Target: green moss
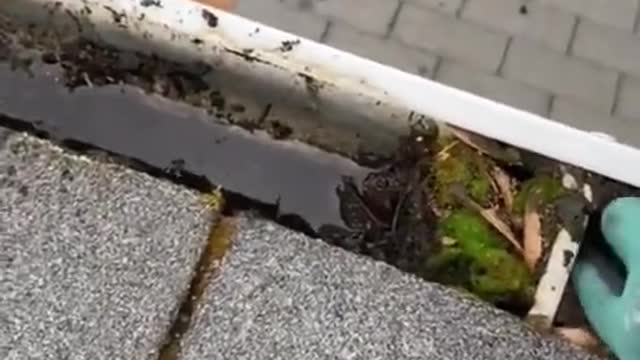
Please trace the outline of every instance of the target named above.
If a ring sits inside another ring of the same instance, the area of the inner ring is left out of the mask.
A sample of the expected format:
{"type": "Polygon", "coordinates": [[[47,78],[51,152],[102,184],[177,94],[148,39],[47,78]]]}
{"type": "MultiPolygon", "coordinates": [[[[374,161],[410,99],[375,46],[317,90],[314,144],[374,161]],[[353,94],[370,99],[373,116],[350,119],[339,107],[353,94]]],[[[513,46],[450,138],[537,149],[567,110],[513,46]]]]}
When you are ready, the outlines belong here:
{"type": "Polygon", "coordinates": [[[502,239],[495,235],[483,218],[468,210],[458,210],[453,212],[440,223],[440,228],[444,236],[447,236],[457,240],[456,245],[460,247],[463,251],[470,253],[478,253],[490,248],[496,248],[500,247],[504,248],[502,239]]]}
{"type": "Polygon", "coordinates": [[[425,268],[425,277],[432,280],[451,286],[469,289],[470,263],[469,258],[465,256],[462,250],[458,247],[444,247],[434,256],[428,259],[425,268]]]}
{"type": "Polygon", "coordinates": [[[483,176],[484,177],[477,177],[470,181],[468,185],[468,189],[470,197],[482,204],[486,204],[490,201],[490,197],[492,194],[492,189],[490,181],[487,177],[483,176]]]}
{"type": "Polygon", "coordinates": [[[512,255],[503,249],[487,249],[481,256],[478,256],[472,264],[471,272],[471,291],[475,293],[482,298],[491,301],[498,301],[505,297],[525,297],[531,282],[529,271],[523,263],[512,255]]]}
{"type": "Polygon", "coordinates": [[[488,160],[480,155],[474,150],[463,144],[458,144],[449,148],[446,142],[441,145],[445,149],[446,155],[437,161],[435,174],[436,180],[436,199],[440,207],[445,208],[454,205],[456,200],[451,195],[448,190],[452,184],[461,184],[467,189],[471,198],[482,205],[488,205],[493,195],[493,190],[488,173],[488,160]]]}
{"type": "Polygon", "coordinates": [[[524,213],[524,209],[526,202],[530,195],[536,193],[539,197],[540,204],[547,204],[566,194],[567,190],[562,185],[561,181],[545,175],[533,178],[523,183],[520,190],[516,195],[514,199],[514,206],[513,211],[518,214],[524,213]]]}
{"type": "Polygon", "coordinates": [[[525,264],[517,257],[509,252],[504,239],[494,232],[487,222],[476,214],[466,210],[456,210],[440,222],[440,230],[442,235],[457,240],[453,244],[443,247],[437,254],[428,260],[426,266],[427,276],[434,280],[450,285],[463,287],[482,298],[491,302],[497,302],[513,298],[526,298],[532,286],[531,276],[525,264]]]}

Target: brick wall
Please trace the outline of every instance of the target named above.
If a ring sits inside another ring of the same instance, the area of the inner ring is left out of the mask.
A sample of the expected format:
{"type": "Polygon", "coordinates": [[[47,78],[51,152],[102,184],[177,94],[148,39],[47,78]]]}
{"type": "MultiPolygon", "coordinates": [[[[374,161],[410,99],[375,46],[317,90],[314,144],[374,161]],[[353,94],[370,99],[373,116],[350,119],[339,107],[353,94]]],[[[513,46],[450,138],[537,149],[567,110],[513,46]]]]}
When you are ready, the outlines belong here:
{"type": "Polygon", "coordinates": [[[640,146],[640,31],[638,27],[639,0],[310,0],[239,0],[235,11],[241,15],[372,59],[453,86],[541,115],[588,130],[610,132],[621,140],[640,146]]]}

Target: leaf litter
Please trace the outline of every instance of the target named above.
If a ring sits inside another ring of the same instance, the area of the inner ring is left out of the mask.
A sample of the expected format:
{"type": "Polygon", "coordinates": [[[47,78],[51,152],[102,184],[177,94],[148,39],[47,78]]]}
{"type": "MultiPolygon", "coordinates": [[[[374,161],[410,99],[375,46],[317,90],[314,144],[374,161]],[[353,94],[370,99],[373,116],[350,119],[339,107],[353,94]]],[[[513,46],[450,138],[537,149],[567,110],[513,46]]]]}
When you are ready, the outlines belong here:
{"type": "MultiPolygon", "coordinates": [[[[342,207],[350,211],[346,214],[348,229],[321,234],[322,238],[329,239],[336,245],[343,246],[397,266],[403,270],[414,273],[427,280],[438,282],[469,292],[498,307],[524,317],[536,301],[534,294],[556,236],[564,225],[555,214],[555,201],[568,193],[578,191],[564,188],[557,166],[553,167],[554,171],[522,171],[528,165],[528,153],[461,129],[446,126],[445,135],[409,137],[400,142],[400,151],[389,159],[388,163],[375,170],[358,187],[349,180],[341,191],[341,199],[350,203],[342,207]],[[418,144],[425,145],[436,144],[430,149],[407,153],[406,149],[418,144]]],[[[582,338],[561,336],[579,345],[582,338]]]]}

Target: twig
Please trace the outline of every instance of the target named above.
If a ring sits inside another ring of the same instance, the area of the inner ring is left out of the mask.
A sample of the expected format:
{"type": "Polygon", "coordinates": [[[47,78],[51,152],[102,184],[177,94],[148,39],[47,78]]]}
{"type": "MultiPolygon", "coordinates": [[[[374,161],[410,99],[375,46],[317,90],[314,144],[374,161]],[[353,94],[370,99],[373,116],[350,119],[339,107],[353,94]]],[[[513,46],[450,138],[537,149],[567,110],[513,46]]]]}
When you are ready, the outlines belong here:
{"type": "Polygon", "coordinates": [[[511,187],[511,180],[507,173],[496,165],[491,173],[491,176],[495,183],[501,196],[507,211],[511,212],[513,205],[513,195],[511,187]]]}
{"type": "Polygon", "coordinates": [[[518,241],[509,226],[504,221],[500,219],[495,209],[496,208],[486,209],[467,196],[466,191],[461,184],[455,184],[451,186],[451,193],[459,199],[464,205],[477,212],[488,222],[512,244],[520,254],[524,255],[524,250],[522,246],[518,241]]]}
{"type": "Polygon", "coordinates": [[[82,75],[82,76],[88,87],[93,87],[93,84],[87,72],[83,72],[82,75]]]}
{"type": "Polygon", "coordinates": [[[452,142],[448,144],[440,150],[436,156],[438,159],[443,160],[447,159],[449,155],[449,151],[458,144],[459,144],[459,140],[453,140],[452,142]]]}
{"type": "Polygon", "coordinates": [[[519,153],[515,152],[511,152],[503,148],[495,141],[452,126],[448,126],[449,129],[457,139],[481,153],[489,156],[495,159],[503,161],[511,164],[519,162],[519,153]]]}

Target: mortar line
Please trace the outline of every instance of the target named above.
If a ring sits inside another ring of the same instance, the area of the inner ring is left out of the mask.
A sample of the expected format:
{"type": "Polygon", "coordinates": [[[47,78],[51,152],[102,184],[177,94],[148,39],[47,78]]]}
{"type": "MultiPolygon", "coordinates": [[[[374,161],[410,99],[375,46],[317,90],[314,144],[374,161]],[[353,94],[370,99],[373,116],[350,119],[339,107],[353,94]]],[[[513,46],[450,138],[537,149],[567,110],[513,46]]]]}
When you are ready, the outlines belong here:
{"type": "Polygon", "coordinates": [[[573,55],[573,50],[575,42],[577,35],[578,28],[581,22],[581,18],[578,16],[576,16],[572,30],[570,34],[569,41],[566,48],[565,53],[566,55],[571,56],[573,55]]]}
{"type": "Polygon", "coordinates": [[[464,8],[466,7],[470,0],[461,0],[461,2],[459,8],[455,11],[454,16],[457,19],[461,19],[462,13],[464,8]]]}
{"type": "Polygon", "coordinates": [[[633,34],[636,34],[640,26],[640,4],[638,4],[636,11],[633,27],[632,28],[633,34]]]}
{"type": "Polygon", "coordinates": [[[496,75],[500,77],[502,76],[502,70],[506,61],[511,45],[513,41],[513,38],[514,37],[510,36],[507,38],[507,42],[504,50],[497,68],[495,71],[495,75],[496,75]]]}
{"type": "Polygon", "coordinates": [[[619,103],[619,99],[622,87],[623,78],[624,74],[620,71],[617,75],[615,84],[612,104],[609,110],[610,110],[609,115],[613,117],[618,107],[619,103]]]}
{"type": "Polygon", "coordinates": [[[329,35],[330,30],[333,26],[333,21],[329,19],[326,24],[324,29],[320,36],[319,41],[321,43],[326,43],[327,39],[329,35]]]}
{"type": "Polygon", "coordinates": [[[557,96],[552,93],[551,93],[548,100],[547,99],[546,110],[546,116],[547,118],[551,118],[553,107],[556,100],[557,96]]]}
{"type": "Polygon", "coordinates": [[[391,34],[395,27],[399,18],[400,13],[404,5],[404,1],[400,0],[395,10],[387,26],[387,28],[385,33],[383,37],[385,39],[389,39],[391,36],[391,34]]]}
{"type": "Polygon", "coordinates": [[[434,65],[432,73],[431,80],[437,81],[437,76],[442,64],[444,60],[443,56],[437,56],[436,59],[436,61],[434,65]]]}

